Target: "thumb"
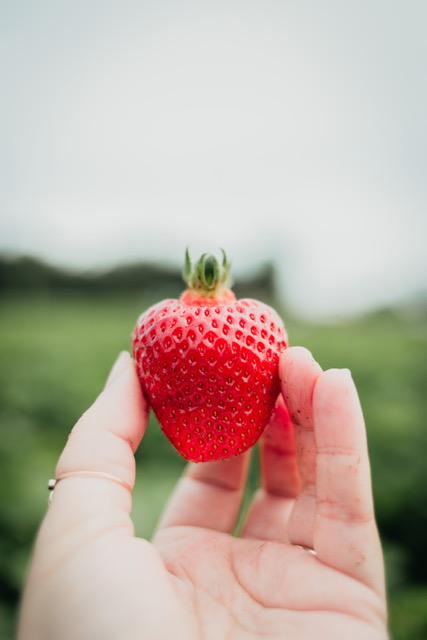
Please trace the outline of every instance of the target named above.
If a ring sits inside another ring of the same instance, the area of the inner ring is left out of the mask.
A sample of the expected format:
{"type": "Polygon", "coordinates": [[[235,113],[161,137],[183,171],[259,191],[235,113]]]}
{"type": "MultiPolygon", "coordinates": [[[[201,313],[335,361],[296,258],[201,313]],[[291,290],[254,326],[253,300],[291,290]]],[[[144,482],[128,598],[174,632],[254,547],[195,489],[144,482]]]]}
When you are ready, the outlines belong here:
{"type": "Polygon", "coordinates": [[[64,530],[77,522],[95,522],[106,527],[119,525],[122,518],[127,525],[132,527],[129,516],[131,509],[131,492],[135,479],[135,466],[134,453],[142,438],[146,428],[148,409],[130,355],[124,351],[119,356],[111,371],[104,389],[90,408],[84,413],[71,432],[67,443],[58,462],[55,477],[59,479],[54,490],[47,520],[55,522],[64,530]]]}

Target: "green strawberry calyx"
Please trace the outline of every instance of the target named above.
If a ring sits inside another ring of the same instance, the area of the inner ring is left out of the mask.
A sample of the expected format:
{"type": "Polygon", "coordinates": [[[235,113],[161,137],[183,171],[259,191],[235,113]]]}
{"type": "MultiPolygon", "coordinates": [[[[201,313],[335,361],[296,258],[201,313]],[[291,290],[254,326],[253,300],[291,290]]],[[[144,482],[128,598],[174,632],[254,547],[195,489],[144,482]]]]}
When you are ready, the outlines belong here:
{"type": "Polygon", "coordinates": [[[201,256],[194,266],[191,261],[188,248],[185,255],[185,263],[183,273],[183,277],[187,287],[187,291],[200,297],[215,298],[221,295],[229,286],[229,275],[231,264],[228,260],[225,252],[222,248],[222,261],[220,261],[213,255],[205,253],[201,256]]]}

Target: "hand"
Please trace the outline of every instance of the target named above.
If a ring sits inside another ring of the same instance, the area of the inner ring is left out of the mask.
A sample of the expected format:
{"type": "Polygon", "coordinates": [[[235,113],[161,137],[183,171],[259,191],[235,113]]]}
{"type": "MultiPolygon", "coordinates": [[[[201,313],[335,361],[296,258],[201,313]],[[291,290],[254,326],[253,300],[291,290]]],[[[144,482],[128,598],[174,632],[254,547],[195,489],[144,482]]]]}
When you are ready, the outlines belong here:
{"type": "MultiPolygon", "coordinates": [[[[387,638],[382,554],[374,516],[364,422],[355,388],[347,370],[322,371],[306,349],[297,347],[286,350],[281,361],[282,394],[288,408],[281,401],[261,442],[261,486],[251,504],[239,537],[232,536],[245,486],[249,453],[224,461],[190,465],[175,489],[151,543],[135,537],[131,517],[131,491],[107,478],[76,476],[59,481],[37,540],[21,609],[18,640],[166,640],[275,638],[362,640],[387,638]]],[[[86,469],[115,475],[133,486],[135,470],[133,454],[144,434],[148,411],[129,355],[120,356],[101,395],[75,426],[57,466],[57,475],[86,469]]]]}

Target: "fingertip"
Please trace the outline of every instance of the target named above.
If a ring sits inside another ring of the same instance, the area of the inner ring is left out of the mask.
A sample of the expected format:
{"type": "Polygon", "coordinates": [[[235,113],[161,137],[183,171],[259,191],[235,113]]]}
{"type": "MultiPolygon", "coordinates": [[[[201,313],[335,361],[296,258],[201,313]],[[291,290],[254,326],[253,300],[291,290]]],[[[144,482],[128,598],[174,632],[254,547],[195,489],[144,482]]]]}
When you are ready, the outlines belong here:
{"type": "Polygon", "coordinates": [[[121,351],[118,356],[113,365],[108,376],[105,384],[105,388],[110,386],[119,379],[124,372],[128,370],[132,364],[132,360],[130,355],[128,351],[121,351]]]}
{"type": "MultiPolygon", "coordinates": [[[[310,351],[304,347],[297,346],[289,348],[284,353],[280,365],[279,372],[283,397],[292,415],[296,406],[303,404],[307,406],[311,404],[312,392],[315,383],[322,371],[320,366],[313,357],[310,351]]],[[[301,409],[301,405],[297,408],[301,409]]]]}
{"type": "Polygon", "coordinates": [[[139,380],[134,361],[128,351],[121,351],[118,356],[112,367],[103,390],[99,397],[100,398],[105,396],[109,397],[120,394],[129,397],[129,393],[133,395],[135,403],[136,398],[147,413],[148,411],[148,404],[139,380]]]}
{"type": "Polygon", "coordinates": [[[358,439],[365,431],[362,408],[356,388],[349,369],[331,368],[321,373],[316,382],[313,393],[313,410],[315,417],[316,427],[315,431],[317,441],[320,446],[325,442],[330,443],[336,442],[343,446],[352,446],[354,439],[358,439]]]}
{"type": "Polygon", "coordinates": [[[301,346],[295,346],[287,348],[282,354],[279,367],[282,379],[286,380],[286,378],[292,369],[303,367],[306,368],[313,369],[320,372],[322,369],[313,356],[308,348],[301,346]]]}
{"type": "Polygon", "coordinates": [[[325,370],[323,373],[324,377],[335,379],[349,380],[352,378],[350,369],[346,368],[332,368],[325,370]]]}
{"type": "Polygon", "coordinates": [[[346,368],[331,368],[321,372],[315,384],[314,395],[321,395],[325,396],[329,394],[336,398],[342,397],[342,393],[349,393],[351,390],[357,394],[350,370],[346,368]]]}
{"type": "Polygon", "coordinates": [[[303,358],[309,358],[314,359],[309,349],[305,347],[297,345],[299,346],[291,346],[284,350],[281,355],[281,360],[284,362],[292,361],[295,357],[296,359],[303,358]]]}
{"type": "Polygon", "coordinates": [[[118,356],[111,370],[104,388],[90,407],[86,410],[73,428],[73,432],[84,430],[109,430],[129,441],[134,452],[145,432],[148,420],[149,407],[141,387],[134,362],[128,352],[123,351],[118,356]]]}
{"type": "Polygon", "coordinates": [[[271,445],[273,443],[274,448],[280,448],[286,446],[286,442],[289,438],[289,434],[292,430],[292,423],[288,408],[281,393],[280,393],[268,424],[263,433],[260,440],[261,445],[265,447],[271,445]]]}

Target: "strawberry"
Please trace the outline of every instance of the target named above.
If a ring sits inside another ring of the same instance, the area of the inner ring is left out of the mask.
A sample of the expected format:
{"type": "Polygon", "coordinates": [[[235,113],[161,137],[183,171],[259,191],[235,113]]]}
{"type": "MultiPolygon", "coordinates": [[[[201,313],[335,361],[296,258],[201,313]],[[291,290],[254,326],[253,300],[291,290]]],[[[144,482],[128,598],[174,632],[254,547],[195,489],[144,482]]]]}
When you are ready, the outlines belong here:
{"type": "Polygon", "coordinates": [[[184,274],[187,287],[179,299],[166,299],[152,306],[139,317],[133,335],[133,352],[139,379],[146,396],[166,436],[185,459],[192,461],[207,461],[224,459],[243,452],[255,444],[261,435],[269,420],[279,392],[278,362],[280,353],[287,347],[287,335],[282,322],[274,309],[254,299],[237,300],[227,285],[229,265],[224,252],[222,263],[210,255],[204,254],[193,268],[187,250],[184,274]]]}

